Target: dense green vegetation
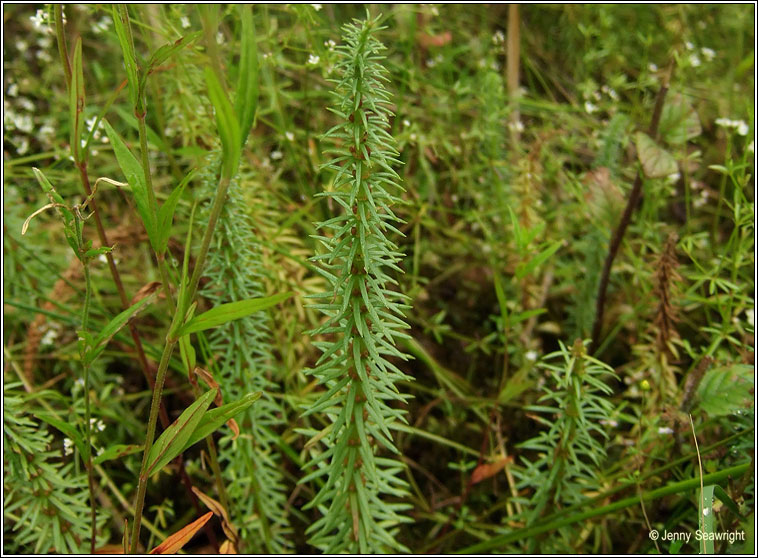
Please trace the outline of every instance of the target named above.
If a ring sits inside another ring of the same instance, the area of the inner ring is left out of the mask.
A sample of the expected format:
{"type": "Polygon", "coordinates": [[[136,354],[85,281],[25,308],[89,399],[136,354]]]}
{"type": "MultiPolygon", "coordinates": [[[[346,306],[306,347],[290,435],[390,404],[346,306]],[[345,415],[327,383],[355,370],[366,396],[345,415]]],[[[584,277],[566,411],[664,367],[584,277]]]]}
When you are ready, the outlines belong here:
{"type": "Polygon", "coordinates": [[[4,382],[3,393],[4,553],[164,551],[266,553],[352,552],[752,553],[754,549],[754,5],[192,5],[133,5],[4,5],[4,382]]]}

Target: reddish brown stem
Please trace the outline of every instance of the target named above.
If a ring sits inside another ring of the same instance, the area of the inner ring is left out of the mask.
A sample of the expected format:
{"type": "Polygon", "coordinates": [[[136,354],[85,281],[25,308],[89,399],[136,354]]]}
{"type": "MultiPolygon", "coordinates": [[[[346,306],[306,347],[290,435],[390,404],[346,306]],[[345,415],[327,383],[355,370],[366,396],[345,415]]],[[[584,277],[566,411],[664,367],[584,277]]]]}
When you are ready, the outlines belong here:
{"type": "MultiPolygon", "coordinates": [[[[596,354],[600,345],[607,288],[611,269],[627,228],[631,221],[632,215],[639,203],[642,193],[642,171],[638,170],[626,207],[616,230],[614,231],[608,253],[604,263],[596,304],[596,314],[592,332],[593,350],[596,354]]],[[[663,78],[662,86],[658,93],[648,134],[654,139],[657,134],[657,130],[663,106],[668,89],[673,67],[673,62],[669,67],[663,78]]]]}

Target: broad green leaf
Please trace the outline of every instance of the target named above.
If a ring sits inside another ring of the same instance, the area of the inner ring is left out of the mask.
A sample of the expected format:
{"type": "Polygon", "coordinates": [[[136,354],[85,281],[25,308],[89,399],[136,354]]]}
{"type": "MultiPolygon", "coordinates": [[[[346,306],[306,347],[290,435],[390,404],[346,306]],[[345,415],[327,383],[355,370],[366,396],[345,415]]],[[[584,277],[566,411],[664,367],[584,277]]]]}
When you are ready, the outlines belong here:
{"type": "Polygon", "coordinates": [[[700,121],[696,112],[684,96],[678,93],[669,93],[662,111],[659,126],[660,134],[663,141],[671,145],[679,145],[700,135],[702,131],[700,121]]]}
{"type": "Polygon", "coordinates": [[[240,126],[233,107],[217,76],[210,67],[205,67],[205,78],[208,89],[209,97],[214,108],[219,134],[221,138],[223,155],[222,164],[222,175],[229,180],[236,172],[239,163],[241,147],[240,142],[240,126]]]}
{"type": "Polygon", "coordinates": [[[181,414],[182,415],[166,429],[152,447],[148,455],[148,463],[147,474],[151,475],[161,469],[182,452],[185,445],[197,427],[217,393],[218,389],[212,389],[201,396],[181,414]]]}
{"type": "Polygon", "coordinates": [[[103,351],[110,340],[124,325],[150,302],[156,294],[152,293],[120,313],[109,322],[92,341],[86,352],[83,362],[87,365],[91,364],[99,354],[103,351]]]}
{"type": "Polygon", "coordinates": [[[138,100],[139,85],[136,55],[129,31],[129,24],[128,9],[126,5],[113,5],[112,12],[115,27],[120,45],[122,50],[129,88],[130,96],[130,102],[132,106],[137,106],[138,100]]]}
{"type": "Polygon", "coordinates": [[[220,305],[204,313],[194,317],[182,326],[177,332],[177,336],[180,336],[206,330],[247,316],[253,313],[273,306],[291,297],[294,293],[288,292],[267,297],[249,299],[220,305]]]}
{"type": "Polygon", "coordinates": [[[534,269],[543,263],[549,258],[562,246],[563,242],[559,240],[554,242],[548,246],[529,261],[516,267],[516,277],[520,279],[531,273],[534,269]]]}
{"type": "Polygon", "coordinates": [[[100,454],[93,459],[93,463],[97,465],[110,460],[117,459],[124,456],[136,453],[142,450],[143,446],[134,444],[127,445],[123,444],[116,444],[108,447],[100,454]]]}
{"type": "Polygon", "coordinates": [[[657,145],[656,142],[643,132],[637,132],[635,136],[635,142],[638,158],[642,166],[645,176],[650,179],[666,177],[677,172],[678,168],[676,161],[667,151],[657,145]]]}
{"type": "Polygon", "coordinates": [[[252,13],[252,6],[240,5],[241,15],[242,32],[240,60],[238,81],[235,96],[235,110],[239,118],[240,136],[240,147],[244,146],[254,121],[258,102],[259,90],[257,42],[252,13]]]}
{"type": "Polygon", "coordinates": [[[55,428],[72,440],[82,456],[86,459],[88,455],[89,447],[85,442],[84,438],[80,431],[72,424],[58,419],[44,412],[34,413],[33,411],[33,416],[42,420],[55,428]]]}
{"type": "Polygon", "coordinates": [[[157,253],[157,227],[156,218],[151,210],[145,177],[141,164],[131,152],[122,139],[106,120],[102,120],[104,127],[112,145],[119,164],[133,192],[137,208],[146,230],[152,246],[157,253]]]}
{"type": "Polygon", "coordinates": [[[702,497],[698,489],[699,523],[701,532],[707,535],[699,542],[701,554],[714,554],[714,543],[712,538],[714,531],[714,514],[713,507],[714,485],[703,486],[702,497]]]}
{"type": "Polygon", "coordinates": [[[188,182],[194,177],[195,169],[193,169],[174,190],[163,205],[158,209],[158,221],[157,240],[158,248],[155,252],[160,255],[164,254],[167,249],[168,240],[170,236],[173,218],[177,204],[188,182]]]}
{"type": "Polygon", "coordinates": [[[79,163],[80,159],[82,122],[85,101],[84,84],[82,61],[82,44],[80,36],[75,44],[72,68],[72,79],[71,86],[69,90],[69,113],[71,130],[70,133],[70,149],[75,162],[79,163]]]}
{"type": "Polygon", "coordinates": [[[753,398],[749,391],[754,387],[754,369],[752,365],[740,364],[715,368],[708,371],[703,378],[698,388],[697,393],[699,401],[699,408],[706,412],[710,417],[715,417],[727,415],[747,409],[752,402],[753,398]]]}
{"type": "Polygon", "coordinates": [[[155,51],[149,60],[146,69],[147,74],[150,74],[154,69],[162,64],[175,53],[194,42],[202,33],[200,30],[180,38],[174,42],[163,45],[155,51]]]}
{"type": "Polygon", "coordinates": [[[206,412],[193,433],[182,449],[184,451],[196,443],[214,432],[220,427],[234,417],[251,406],[255,401],[261,397],[261,392],[255,392],[247,395],[238,401],[230,403],[206,412]]]}

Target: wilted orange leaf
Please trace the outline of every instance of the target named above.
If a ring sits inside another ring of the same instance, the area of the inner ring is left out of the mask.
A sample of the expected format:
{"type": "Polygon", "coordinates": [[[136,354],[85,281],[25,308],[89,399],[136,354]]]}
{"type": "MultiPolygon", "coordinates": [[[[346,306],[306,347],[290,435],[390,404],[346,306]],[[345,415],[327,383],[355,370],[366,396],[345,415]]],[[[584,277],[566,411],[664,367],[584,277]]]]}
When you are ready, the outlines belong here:
{"type": "Polygon", "coordinates": [[[184,546],[205,524],[212,516],[214,512],[208,512],[200,518],[171,535],[167,539],[150,551],[150,554],[174,554],[184,546]]]}
{"type": "Polygon", "coordinates": [[[238,533],[231,521],[225,508],[217,501],[204,493],[193,485],[192,489],[193,493],[214,513],[221,518],[222,528],[227,537],[235,544],[238,539],[238,533]]]}
{"type": "Polygon", "coordinates": [[[212,389],[217,388],[218,392],[215,398],[214,402],[218,408],[223,405],[223,399],[221,389],[219,385],[210,372],[202,368],[195,366],[194,373],[199,377],[212,389]]]}
{"type": "Polygon", "coordinates": [[[219,551],[220,554],[238,554],[234,544],[229,540],[225,540],[221,545],[219,551]]]}
{"type": "Polygon", "coordinates": [[[509,457],[502,458],[493,463],[482,464],[475,468],[471,476],[471,483],[472,485],[482,481],[495,475],[504,468],[507,463],[513,459],[509,455],[509,457]]]}

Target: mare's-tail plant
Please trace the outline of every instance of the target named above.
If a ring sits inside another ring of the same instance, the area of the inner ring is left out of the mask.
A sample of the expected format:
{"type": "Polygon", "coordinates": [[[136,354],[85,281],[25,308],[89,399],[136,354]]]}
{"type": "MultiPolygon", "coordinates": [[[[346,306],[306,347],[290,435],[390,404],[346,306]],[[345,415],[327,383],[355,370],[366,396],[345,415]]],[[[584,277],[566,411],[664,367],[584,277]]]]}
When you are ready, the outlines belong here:
{"type": "MultiPolygon", "coordinates": [[[[262,398],[236,419],[240,423],[241,433],[236,439],[222,438],[219,456],[230,502],[231,520],[237,528],[245,551],[280,553],[287,551],[292,546],[286,535],[291,531],[287,515],[287,494],[278,458],[277,437],[286,422],[284,410],[274,393],[280,390],[271,377],[273,373],[273,357],[271,353],[270,319],[267,313],[259,312],[214,329],[207,335],[209,352],[215,360],[214,375],[225,396],[235,400],[252,391],[262,391],[262,398]]],[[[264,296],[265,292],[261,246],[254,234],[254,226],[247,209],[239,181],[235,179],[230,186],[227,200],[219,219],[205,274],[210,281],[200,293],[214,305],[264,296]]],[[[221,157],[211,153],[207,173],[203,179],[207,192],[205,198],[212,201],[216,169],[221,157]]]]}
{"type": "Polygon", "coordinates": [[[345,25],[346,45],[339,47],[338,79],[334,95],[337,105],[330,110],[342,121],[324,136],[335,142],[334,157],[325,167],[336,173],[332,187],[325,193],[341,211],[318,226],[325,235],[316,237],[326,249],[314,259],[322,263],[321,271],[331,285],[331,291],[314,296],[322,300],[316,305],[329,319],[312,334],[325,336],[315,344],[323,353],[310,373],[327,389],[305,414],[324,413],[329,423],[322,432],[308,431],[314,438],[308,446],[315,446],[320,438],[327,447],[323,452],[313,451],[309,469],[316,469],[302,480],[320,482],[320,489],[308,506],[317,508],[324,515],[310,526],[311,543],[328,553],[341,552],[363,553],[405,549],[395,538],[396,525],[408,520],[399,513],[408,505],[388,498],[401,498],[406,494],[405,483],[398,476],[403,467],[398,461],[379,454],[396,451],[391,431],[396,423],[405,419],[396,405],[408,399],[396,389],[396,381],[409,379],[390,359],[406,359],[395,347],[395,339],[404,337],[403,296],[390,287],[397,282],[388,274],[397,267],[402,255],[385,233],[402,234],[392,225],[399,220],[389,207],[398,201],[399,179],[391,164],[397,163],[395,142],[386,130],[392,113],[387,105],[390,97],[384,86],[387,72],[381,64],[383,46],[372,34],[380,28],[378,18],[345,25]]]}
{"type": "Polygon", "coordinates": [[[556,504],[571,504],[581,501],[585,492],[597,488],[597,471],[606,455],[604,447],[599,440],[608,438],[606,423],[610,423],[613,406],[607,397],[613,393],[603,377],[613,377],[613,369],[588,355],[585,344],[579,338],[570,350],[561,343],[561,350],[546,356],[542,366],[551,373],[551,381],[544,386],[544,394],[537,404],[526,409],[542,415],[539,419],[549,428],[520,446],[538,452],[538,458],[533,463],[525,459],[525,468],[522,472],[513,471],[519,478],[518,489],[530,488],[535,491],[531,499],[523,504],[529,508],[526,519],[528,526],[540,517],[550,500],[556,504]]]}

